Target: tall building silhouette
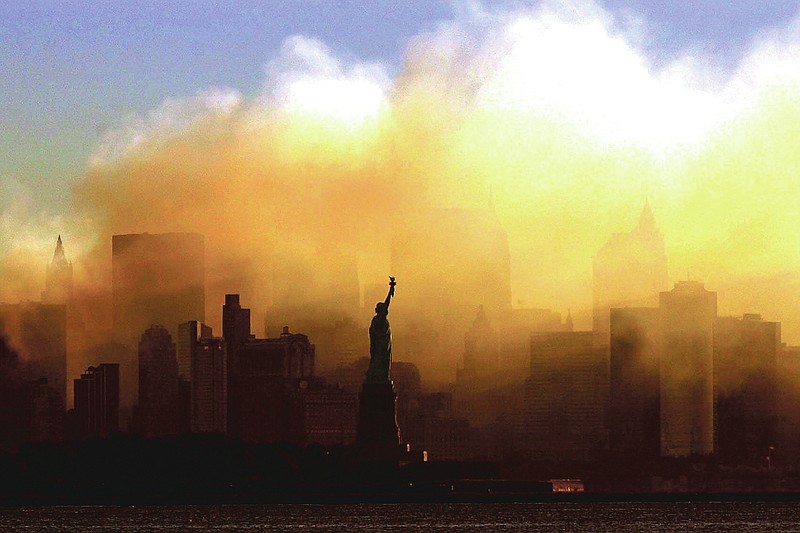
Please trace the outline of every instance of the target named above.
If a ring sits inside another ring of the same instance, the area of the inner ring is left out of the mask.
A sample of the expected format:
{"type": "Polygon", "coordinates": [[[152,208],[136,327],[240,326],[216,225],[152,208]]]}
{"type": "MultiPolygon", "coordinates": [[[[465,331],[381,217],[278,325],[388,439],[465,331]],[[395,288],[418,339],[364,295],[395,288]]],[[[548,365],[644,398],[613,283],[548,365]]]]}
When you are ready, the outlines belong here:
{"type": "Polygon", "coordinates": [[[241,307],[239,294],[226,294],[222,320],[223,336],[225,342],[227,355],[227,431],[231,436],[240,437],[242,432],[240,416],[241,412],[240,406],[241,402],[239,395],[241,388],[239,384],[239,350],[251,337],[251,324],[250,309],[241,307]]]}
{"type": "Polygon", "coordinates": [[[660,293],[660,399],[661,455],[669,456],[707,455],[714,452],[713,333],[717,310],[717,294],[705,289],[702,283],[691,281],[677,282],[671,291],[660,293]]]}
{"type": "Polygon", "coordinates": [[[42,294],[42,303],[49,304],[66,305],[72,300],[73,282],[73,268],[71,263],[67,261],[64,250],[60,234],[57,239],[56,246],[52,260],[47,267],[45,290],[42,294]]]}
{"type": "Polygon", "coordinates": [[[79,438],[102,437],[119,429],[119,364],[104,363],[95,367],[91,366],[83,373],[79,379],[74,380],[74,402],[73,419],[75,426],[75,436],[79,438]]]}
{"type": "Polygon", "coordinates": [[[742,317],[721,317],[716,320],[714,328],[715,450],[720,460],[728,464],[748,464],[754,466],[763,466],[772,446],[776,446],[777,432],[776,396],[778,388],[777,373],[778,355],[781,348],[781,334],[780,323],[765,321],[758,314],[746,314],[742,317]]]}
{"type": "Polygon", "coordinates": [[[602,246],[595,256],[593,264],[593,327],[596,345],[608,345],[610,341],[609,314],[610,308],[635,307],[657,307],[659,300],[659,292],[668,290],[668,279],[667,264],[663,236],[657,227],[649,203],[645,203],[637,225],[629,233],[616,233],[602,246]]]}
{"type": "Polygon", "coordinates": [[[608,364],[604,348],[594,346],[592,332],[560,332],[532,335],[530,347],[531,352],[530,376],[526,382],[525,395],[525,434],[529,450],[540,457],[547,457],[559,459],[585,459],[591,457],[593,453],[606,447],[607,441],[605,417],[608,400],[608,364]]]}
{"type": "Polygon", "coordinates": [[[139,431],[148,437],[176,434],[179,426],[178,375],[176,356],[176,348],[168,331],[162,326],[152,326],[144,332],[139,343],[139,400],[136,417],[139,431]]]}
{"type": "Polygon", "coordinates": [[[619,456],[633,461],[654,460],[660,455],[660,388],[658,343],[660,339],[660,317],[658,308],[611,308],[610,313],[610,392],[609,415],[609,448],[619,456]]]}
{"type": "Polygon", "coordinates": [[[225,340],[221,338],[214,338],[211,328],[196,321],[192,321],[178,325],[179,334],[177,346],[178,358],[177,362],[179,379],[186,389],[186,398],[180,398],[188,404],[182,407],[189,421],[181,426],[193,432],[225,432],[227,428],[227,352],[225,340]]]}
{"type": "Polygon", "coordinates": [[[135,349],[142,331],[154,324],[161,324],[175,339],[178,324],[192,320],[203,321],[205,317],[204,274],[204,239],[202,235],[191,233],[144,234],[116,235],[112,236],[112,284],[113,328],[116,341],[129,347],[129,355],[121,364],[122,379],[121,390],[123,404],[130,405],[135,399],[138,368],[136,364],[135,349]]]}
{"type": "Polygon", "coordinates": [[[236,401],[232,408],[236,419],[240,424],[238,437],[250,442],[271,442],[279,440],[303,442],[303,409],[302,396],[314,374],[315,347],[304,334],[291,334],[286,326],[280,337],[268,339],[252,339],[238,348],[238,378],[232,385],[237,389],[231,397],[236,401]]]}

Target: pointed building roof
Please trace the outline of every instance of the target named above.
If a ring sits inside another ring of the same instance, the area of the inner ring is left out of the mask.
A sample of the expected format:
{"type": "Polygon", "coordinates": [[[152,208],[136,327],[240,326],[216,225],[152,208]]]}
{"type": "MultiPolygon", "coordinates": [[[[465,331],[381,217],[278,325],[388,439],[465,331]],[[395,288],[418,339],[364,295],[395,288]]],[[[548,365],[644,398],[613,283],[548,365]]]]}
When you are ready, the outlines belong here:
{"type": "Polygon", "coordinates": [[[634,231],[641,233],[659,234],[660,233],[657,226],[651,209],[649,205],[649,202],[646,198],[639,220],[638,224],[634,231]]]}
{"type": "Polygon", "coordinates": [[[62,240],[59,233],[57,241],[56,246],[51,264],[69,264],[65,256],[62,240]]]}

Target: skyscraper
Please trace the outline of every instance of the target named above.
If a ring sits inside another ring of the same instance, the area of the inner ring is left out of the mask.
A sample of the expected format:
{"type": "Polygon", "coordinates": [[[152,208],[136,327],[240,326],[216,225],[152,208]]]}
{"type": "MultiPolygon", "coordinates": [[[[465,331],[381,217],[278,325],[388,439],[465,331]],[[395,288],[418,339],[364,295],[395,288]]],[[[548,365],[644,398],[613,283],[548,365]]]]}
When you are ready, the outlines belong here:
{"type": "Polygon", "coordinates": [[[192,320],[203,321],[205,317],[204,274],[204,239],[202,235],[191,233],[169,233],[165,234],[143,234],[113,235],[112,240],[112,286],[113,326],[116,341],[129,347],[129,356],[121,363],[122,379],[121,390],[123,403],[127,405],[133,403],[136,394],[137,370],[135,348],[142,332],[153,324],[161,324],[175,339],[178,324],[192,320]]]}
{"type": "Polygon", "coordinates": [[[196,432],[213,432],[222,433],[226,431],[227,407],[227,367],[226,346],[223,338],[199,338],[193,356],[191,367],[191,431],[196,432]]]}
{"type": "Polygon", "coordinates": [[[74,417],[76,436],[82,438],[104,436],[119,429],[119,364],[112,364],[104,363],[94,367],[90,366],[79,379],[74,380],[74,417]]]}
{"type": "Polygon", "coordinates": [[[593,346],[593,332],[560,332],[559,333],[533,334],[531,338],[531,354],[530,377],[526,382],[525,397],[525,429],[529,450],[541,457],[568,459],[586,459],[595,451],[605,448],[607,439],[605,425],[608,388],[608,365],[605,348],[593,346]]]}
{"type": "Polygon", "coordinates": [[[227,415],[227,353],[225,340],[221,338],[213,338],[213,333],[210,327],[196,321],[191,321],[178,325],[179,335],[177,345],[177,362],[179,381],[185,388],[185,398],[181,398],[181,403],[186,402],[182,409],[182,413],[188,420],[181,423],[185,430],[195,432],[225,432],[227,415]]]}
{"type": "Polygon", "coordinates": [[[160,326],[152,326],[144,332],[139,343],[139,400],[137,412],[137,427],[146,437],[152,437],[173,434],[178,432],[178,376],[176,356],[176,348],[168,331],[160,326]]]}
{"type": "Polygon", "coordinates": [[[668,456],[708,455],[714,452],[713,328],[717,310],[717,294],[705,289],[702,283],[691,281],[683,281],[675,284],[673,290],[660,293],[660,320],[661,324],[660,357],[660,397],[661,455],[668,456]]]}
{"type": "Polygon", "coordinates": [[[232,407],[234,415],[240,424],[240,434],[235,436],[251,442],[270,442],[278,440],[303,441],[302,393],[314,376],[315,347],[304,334],[291,334],[287,326],[278,338],[250,340],[238,349],[238,379],[233,385],[239,389],[231,397],[236,400],[232,407]]]}
{"type": "Polygon", "coordinates": [[[715,450],[718,457],[727,464],[748,464],[752,466],[763,466],[770,447],[776,445],[777,431],[776,398],[778,386],[777,374],[778,354],[781,349],[781,334],[780,323],[764,321],[758,314],[745,314],[742,318],[732,317],[719,317],[714,324],[715,450]]]}
{"type": "Polygon", "coordinates": [[[668,279],[667,264],[663,236],[657,227],[649,204],[645,203],[637,225],[631,232],[614,234],[598,251],[593,261],[593,330],[595,334],[595,344],[602,345],[609,345],[609,310],[613,307],[656,307],[658,303],[658,293],[668,289],[668,279]]]}
{"type": "Polygon", "coordinates": [[[73,271],[72,264],[68,262],[65,255],[61,237],[59,234],[57,241],[52,261],[47,265],[47,270],[45,290],[42,294],[42,302],[46,304],[66,305],[71,301],[73,285],[73,271]]]}
{"type": "Polygon", "coordinates": [[[659,374],[658,345],[660,333],[659,308],[611,308],[610,313],[610,392],[609,415],[609,444],[612,451],[632,461],[656,459],[660,455],[659,374]]]}
{"type": "Polygon", "coordinates": [[[241,411],[239,407],[240,403],[239,396],[240,389],[239,382],[239,350],[250,338],[251,325],[250,318],[250,308],[241,308],[239,294],[226,294],[222,320],[223,336],[226,345],[227,367],[227,430],[231,436],[240,437],[242,431],[240,419],[241,411]]]}

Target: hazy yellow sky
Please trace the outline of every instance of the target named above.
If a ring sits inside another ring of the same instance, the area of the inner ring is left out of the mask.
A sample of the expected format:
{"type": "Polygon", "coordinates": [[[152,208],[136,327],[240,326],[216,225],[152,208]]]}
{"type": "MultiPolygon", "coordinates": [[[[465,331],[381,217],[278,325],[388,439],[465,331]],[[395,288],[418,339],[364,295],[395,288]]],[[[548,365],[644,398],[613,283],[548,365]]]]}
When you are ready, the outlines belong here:
{"type": "Polygon", "coordinates": [[[536,7],[490,13],[477,4],[411,40],[399,72],[337,52],[319,40],[301,36],[287,38],[279,52],[266,63],[262,90],[254,97],[226,87],[209,87],[190,96],[169,98],[148,114],[124,117],[104,134],[87,164],[86,175],[74,181],[69,208],[57,216],[46,214],[21,189],[0,216],[0,232],[8,237],[0,246],[0,300],[37,299],[57,233],[61,233],[81,284],[105,284],[111,233],[198,231],[207,235],[210,283],[229,292],[251,290],[254,298],[267,298],[262,266],[274,250],[292,250],[291,255],[313,257],[321,245],[358,253],[363,284],[385,279],[391,228],[416,209],[434,207],[485,207],[492,189],[497,213],[511,240],[512,300],[522,305],[576,311],[577,327],[589,328],[592,257],[611,233],[631,230],[647,198],[665,236],[671,280],[694,278],[719,292],[720,314],[763,313],[766,319],[783,321],[784,340],[800,343],[800,209],[800,24],[797,19],[752,39],[735,69],[720,69],[709,56],[689,51],[659,65],[647,58],[640,26],[621,23],[598,5],[586,2],[547,2],[536,7]]]}

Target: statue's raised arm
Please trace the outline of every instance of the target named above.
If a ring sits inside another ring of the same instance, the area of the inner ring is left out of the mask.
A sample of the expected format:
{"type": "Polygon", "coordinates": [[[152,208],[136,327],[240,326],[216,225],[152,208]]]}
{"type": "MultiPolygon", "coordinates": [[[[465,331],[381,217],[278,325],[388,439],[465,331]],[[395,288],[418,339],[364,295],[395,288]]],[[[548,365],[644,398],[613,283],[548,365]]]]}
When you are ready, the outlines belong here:
{"type": "Polygon", "coordinates": [[[389,286],[389,291],[385,300],[385,304],[387,308],[387,310],[391,300],[391,299],[394,295],[395,291],[395,287],[396,283],[395,278],[390,276],[389,279],[390,279],[389,286]]]}

